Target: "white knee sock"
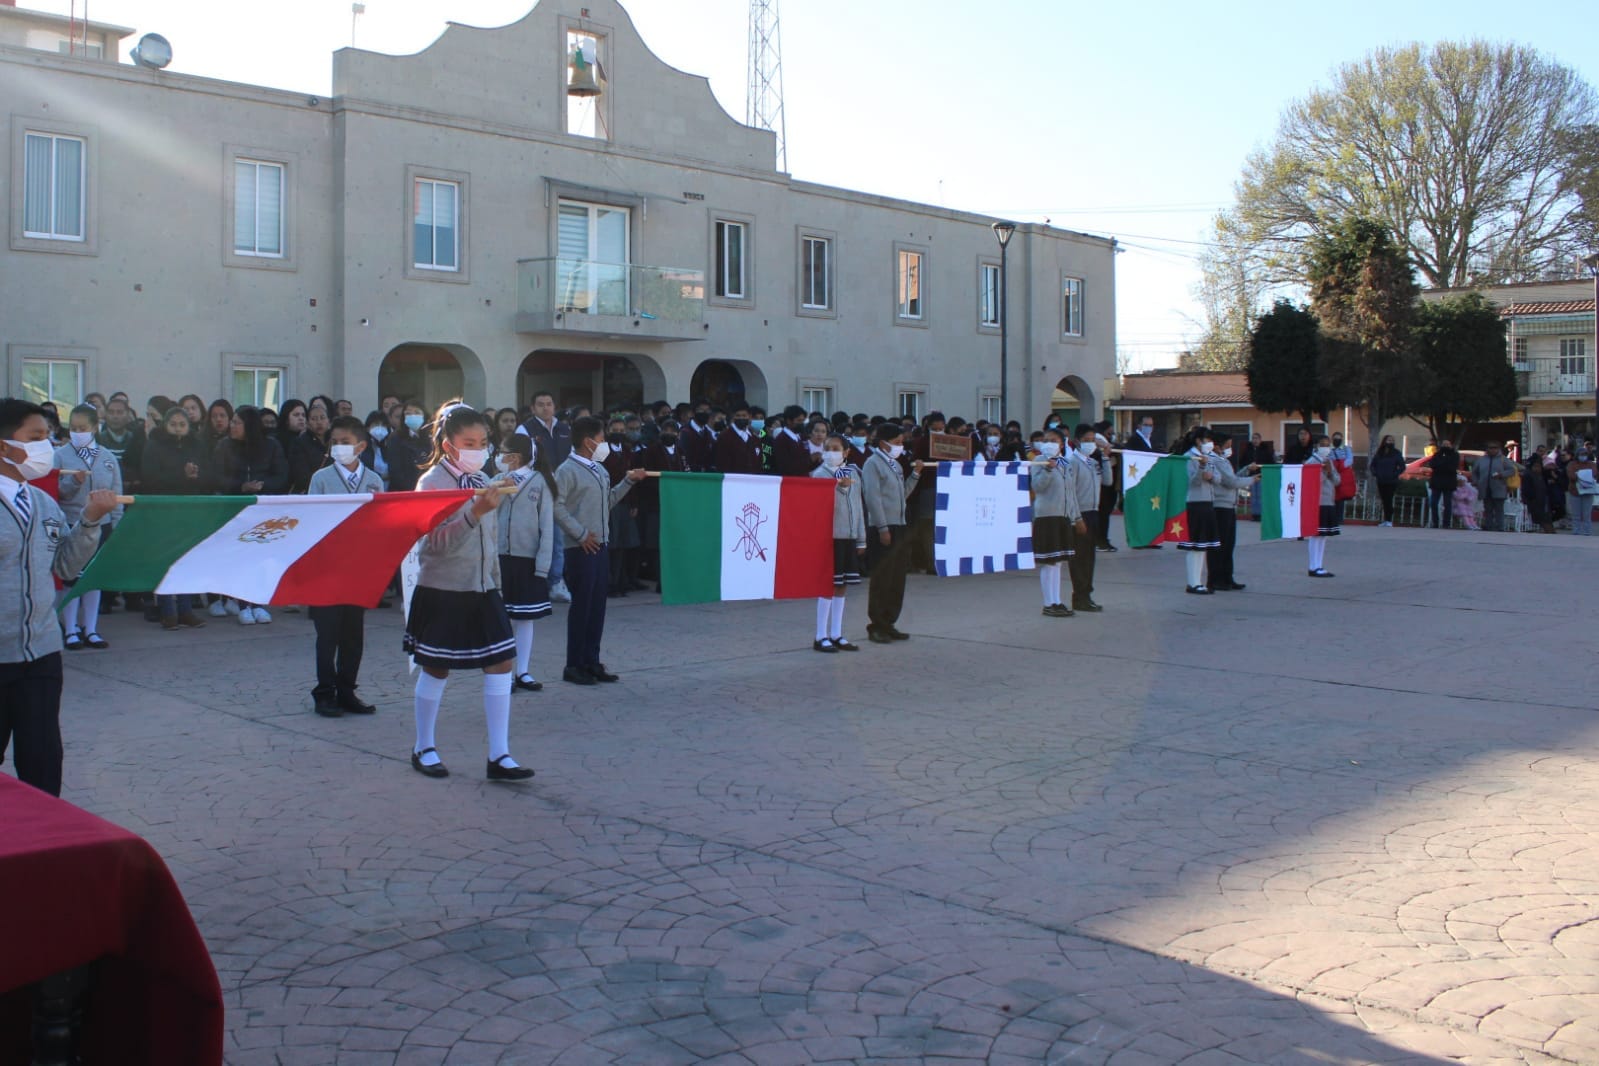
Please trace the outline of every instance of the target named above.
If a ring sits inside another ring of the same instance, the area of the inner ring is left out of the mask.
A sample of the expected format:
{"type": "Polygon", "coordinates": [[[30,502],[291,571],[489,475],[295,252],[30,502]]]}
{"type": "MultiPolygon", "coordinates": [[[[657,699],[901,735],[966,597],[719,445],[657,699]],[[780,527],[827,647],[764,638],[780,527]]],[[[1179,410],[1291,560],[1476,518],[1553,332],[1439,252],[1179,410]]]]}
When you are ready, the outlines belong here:
{"type": "Polygon", "coordinates": [[[1205,560],[1202,552],[1190,551],[1186,553],[1186,567],[1188,586],[1193,587],[1202,587],[1204,583],[1204,566],[1205,560]]]}
{"type": "Polygon", "coordinates": [[[81,613],[82,623],[82,630],[85,635],[96,634],[102,596],[102,592],[97,589],[83,595],[78,602],[82,603],[81,613]]]}
{"type": "Polygon", "coordinates": [[[517,678],[530,672],[530,660],[534,642],[534,623],[532,619],[514,620],[512,625],[516,648],[514,673],[517,678]]]}
{"type": "Polygon", "coordinates": [[[60,609],[60,619],[64,632],[69,635],[78,629],[81,598],[69,601],[60,609]]]}
{"type": "Polygon", "coordinates": [[[1050,592],[1053,604],[1062,605],[1063,577],[1066,567],[1065,563],[1055,563],[1050,568],[1051,572],[1050,579],[1050,592]]]}
{"type": "Polygon", "coordinates": [[[821,641],[829,639],[828,626],[833,602],[831,598],[818,598],[816,602],[816,641],[821,641]]]}
{"type": "Polygon", "coordinates": [[[830,602],[830,611],[829,634],[831,639],[837,640],[842,638],[842,625],[846,600],[844,590],[835,590],[835,595],[830,602]]]}
{"type": "Polygon", "coordinates": [[[1325,552],[1325,539],[1320,537],[1312,537],[1307,540],[1308,550],[1308,566],[1311,571],[1319,570],[1322,566],[1325,552]]]}
{"type": "MultiPolygon", "coordinates": [[[[424,670],[419,672],[414,694],[415,708],[416,741],[414,751],[419,753],[435,746],[435,727],[441,701],[447,682],[447,678],[436,678],[424,670]]],[[[422,756],[421,762],[426,765],[434,765],[441,761],[435,751],[422,756]]]]}
{"type": "Polygon", "coordinates": [[[1055,603],[1051,587],[1051,576],[1055,568],[1053,564],[1042,564],[1037,567],[1042,599],[1045,607],[1051,606],[1055,603]]]}
{"type": "Polygon", "coordinates": [[[1316,538],[1317,547],[1316,564],[1317,569],[1323,569],[1325,565],[1326,555],[1328,543],[1326,538],[1316,538]]]}
{"type": "MultiPolygon", "coordinates": [[[[493,761],[509,754],[508,736],[511,704],[512,674],[507,673],[485,673],[483,679],[483,700],[486,723],[489,760],[493,761]]],[[[502,765],[516,766],[515,761],[507,758],[502,765]]]]}

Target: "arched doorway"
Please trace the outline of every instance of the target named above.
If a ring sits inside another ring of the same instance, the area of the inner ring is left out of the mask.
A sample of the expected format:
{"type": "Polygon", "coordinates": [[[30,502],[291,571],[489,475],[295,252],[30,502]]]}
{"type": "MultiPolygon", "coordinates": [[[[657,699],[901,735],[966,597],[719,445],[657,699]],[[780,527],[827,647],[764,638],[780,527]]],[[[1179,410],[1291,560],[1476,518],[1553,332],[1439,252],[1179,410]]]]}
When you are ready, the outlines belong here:
{"type": "Polygon", "coordinates": [[[469,385],[467,366],[463,365],[462,352],[476,365],[470,351],[459,346],[418,343],[406,343],[393,348],[383,359],[378,372],[378,396],[395,395],[407,402],[416,402],[431,412],[445,401],[458,396],[466,397],[469,385]]]}
{"type": "Polygon", "coordinates": [[[731,409],[735,404],[743,403],[766,407],[768,399],[765,376],[755,364],[741,360],[707,360],[697,367],[691,379],[689,401],[694,402],[704,399],[715,405],[731,409]]]}
{"type": "Polygon", "coordinates": [[[1050,412],[1059,416],[1064,427],[1070,432],[1078,423],[1095,420],[1098,415],[1098,406],[1091,389],[1083,379],[1073,375],[1068,375],[1057,382],[1051,395],[1050,412]]]}
{"type": "Polygon", "coordinates": [[[517,403],[524,407],[530,404],[534,393],[547,391],[553,394],[557,410],[585,406],[594,411],[639,410],[645,403],[664,398],[665,386],[664,374],[653,360],[642,356],[541,349],[528,353],[517,372],[517,403]]]}

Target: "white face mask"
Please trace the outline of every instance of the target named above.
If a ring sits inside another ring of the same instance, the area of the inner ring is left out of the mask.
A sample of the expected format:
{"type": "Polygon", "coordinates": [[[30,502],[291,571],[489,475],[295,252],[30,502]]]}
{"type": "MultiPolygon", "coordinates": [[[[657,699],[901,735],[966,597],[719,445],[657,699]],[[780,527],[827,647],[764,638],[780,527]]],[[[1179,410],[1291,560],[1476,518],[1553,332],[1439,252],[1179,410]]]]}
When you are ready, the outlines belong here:
{"type": "Polygon", "coordinates": [[[1229,447],[1224,448],[1222,454],[1225,457],[1230,458],[1233,454],[1233,450],[1231,446],[1227,446],[1229,447]]]}
{"type": "Polygon", "coordinates": [[[1316,449],[1316,456],[1324,460],[1331,456],[1332,450],[1330,447],[1323,446],[1316,449]]]}
{"type": "Polygon", "coordinates": [[[1038,451],[1041,456],[1045,458],[1054,458],[1059,454],[1061,446],[1057,443],[1052,441],[1042,441],[1037,446],[1038,451]]]}
{"type": "Polygon", "coordinates": [[[995,447],[999,445],[1001,441],[1000,436],[989,436],[986,438],[987,444],[991,447],[995,447]]]}
{"type": "Polygon", "coordinates": [[[384,441],[390,432],[386,426],[374,426],[369,431],[372,438],[379,442],[384,441]]]}
{"type": "Polygon", "coordinates": [[[473,474],[479,472],[485,466],[489,452],[485,449],[458,449],[455,461],[455,465],[465,474],[473,474]]]}
{"type": "Polygon", "coordinates": [[[595,447],[590,457],[593,462],[602,464],[612,451],[607,441],[601,440],[595,447]]]}
{"type": "Polygon", "coordinates": [[[836,469],[843,465],[844,459],[844,455],[842,452],[829,450],[822,453],[822,459],[823,465],[829,469],[836,469]]]}
{"type": "Polygon", "coordinates": [[[1097,443],[1090,441],[1079,443],[1078,450],[1082,456],[1086,458],[1094,455],[1097,449],[1097,443]]]}
{"type": "Polygon", "coordinates": [[[330,451],[331,458],[336,464],[348,466],[356,460],[356,450],[354,446],[346,444],[336,444],[331,446],[330,451]]]}
{"type": "Polygon", "coordinates": [[[1213,442],[1209,441],[1204,441],[1200,443],[1200,449],[1203,454],[1209,454],[1213,452],[1214,448],[1213,442]]]}
{"type": "Polygon", "coordinates": [[[54,448],[48,440],[41,441],[23,442],[13,440],[8,442],[11,446],[24,452],[26,457],[20,462],[14,464],[24,480],[33,480],[48,474],[54,467],[54,448]]]}
{"type": "Polygon", "coordinates": [[[81,449],[89,447],[94,442],[95,436],[93,432],[79,432],[75,431],[70,433],[69,435],[72,446],[76,449],[81,449]]]}
{"type": "Polygon", "coordinates": [[[903,453],[903,446],[897,443],[888,446],[888,456],[892,459],[898,459],[903,453]]]}

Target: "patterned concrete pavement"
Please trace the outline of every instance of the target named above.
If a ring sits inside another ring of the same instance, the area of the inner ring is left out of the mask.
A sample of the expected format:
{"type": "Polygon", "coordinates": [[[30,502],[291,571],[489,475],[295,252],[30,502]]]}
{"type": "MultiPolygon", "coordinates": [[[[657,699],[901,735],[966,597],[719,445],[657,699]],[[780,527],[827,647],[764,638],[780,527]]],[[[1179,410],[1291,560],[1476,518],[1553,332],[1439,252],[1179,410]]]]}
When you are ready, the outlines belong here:
{"type": "MultiPolygon", "coordinates": [[[[1032,575],[911,580],[904,644],[827,657],[810,651],[810,603],[661,608],[650,596],[614,601],[605,657],[622,683],[516,696],[513,750],[540,774],[529,787],[484,782],[479,680],[461,674],[446,692],[439,747],[456,776],[431,782],[409,770],[410,706],[396,611],[371,614],[364,694],[381,707],[375,718],[318,719],[309,712],[310,625],[298,614],[249,630],[228,621],[176,636],[118,614],[103,627],[113,650],[69,655],[67,797],[148,837],[170,862],[211,945],[227,996],[229,1063],[1052,1063],[1599,1062],[1599,723],[1588,592],[1599,543],[1569,538],[1355,529],[1331,546],[1335,582],[1306,580],[1301,545],[1248,543],[1239,550],[1245,594],[1187,597],[1175,550],[1099,557],[1101,616],[1042,619],[1032,575]]],[[[561,616],[540,625],[536,667],[558,678],[561,616]]],[[[847,619],[860,636],[863,593],[847,619]]]]}

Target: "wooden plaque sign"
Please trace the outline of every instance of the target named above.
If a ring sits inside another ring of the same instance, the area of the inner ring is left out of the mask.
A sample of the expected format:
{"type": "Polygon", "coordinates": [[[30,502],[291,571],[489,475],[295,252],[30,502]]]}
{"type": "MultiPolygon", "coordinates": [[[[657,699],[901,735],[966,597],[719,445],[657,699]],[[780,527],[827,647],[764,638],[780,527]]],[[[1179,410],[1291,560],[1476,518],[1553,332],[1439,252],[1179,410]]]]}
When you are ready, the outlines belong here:
{"type": "Polygon", "coordinates": [[[945,461],[964,462],[972,458],[972,439],[962,435],[942,433],[929,433],[929,460],[934,461],[945,461]]]}

